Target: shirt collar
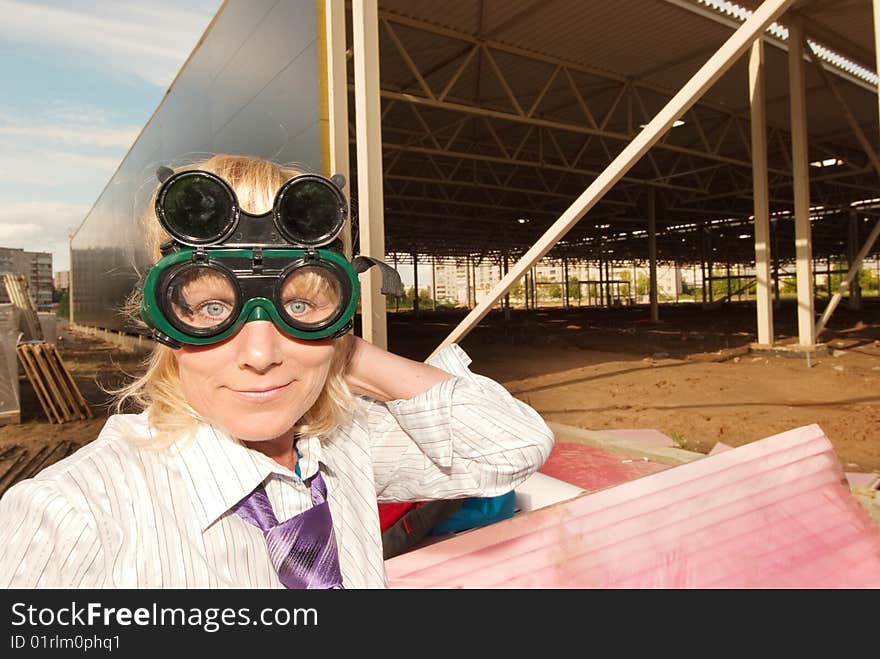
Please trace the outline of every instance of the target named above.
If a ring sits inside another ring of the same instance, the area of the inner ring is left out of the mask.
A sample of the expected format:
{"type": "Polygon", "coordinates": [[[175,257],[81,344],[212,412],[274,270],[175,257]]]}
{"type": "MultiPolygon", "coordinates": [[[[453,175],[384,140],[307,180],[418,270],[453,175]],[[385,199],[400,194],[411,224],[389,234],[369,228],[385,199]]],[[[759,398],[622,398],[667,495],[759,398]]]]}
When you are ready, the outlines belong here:
{"type": "MultiPolygon", "coordinates": [[[[203,532],[271,475],[284,479],[299,481],[295,473],[258,451],[248,448],[239,440],[209,424],[201,424],[195,433],[169,449],[173,455],[182,462],[182,470],[189,473],[183,479],[193,500],[193,507],[203,532]]],[[[306,436],[297,440],[297,448],[300,454],[299,466],[303,481],[317,473],[319,463],[323,463],[323,452],[320,440],[315,436],[306,436]]]]}

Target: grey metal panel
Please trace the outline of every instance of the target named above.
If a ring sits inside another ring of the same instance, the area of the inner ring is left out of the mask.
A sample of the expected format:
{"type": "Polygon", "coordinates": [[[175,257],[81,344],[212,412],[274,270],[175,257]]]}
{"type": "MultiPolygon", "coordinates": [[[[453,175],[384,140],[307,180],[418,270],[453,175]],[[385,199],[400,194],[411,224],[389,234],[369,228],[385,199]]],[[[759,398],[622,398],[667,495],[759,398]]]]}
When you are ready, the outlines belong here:
{"type": "Polygon", "coordinates": [[[15,305],[9,303],[0,305],[0,414],[12,414],[20,412],[20,395],[16,346],[21,324],[20,311],[15,305]]]}
{"type": "Polygon", "coordinates": [[[272,155],[279,162],[302,162],[308,164],[312,170],[320,170],[320,140],[319,119],[312,110],[313,98],[301,93],[303,89],[316,89],[318,82],[316,69],[313,64],[317,57],[317,44],[313,43],[283,70],[257,95],[215,135],[216,151],[239,153],[254,150],[260,153],[272,155]],[[257,131],[248,131],[253,116],[262,117],[265,124],[257,131]]]}
{"type": "Polygon", "coordinates": [[[146,207],[156,183],[154,172],[159,165],[180,165],[220,152],[254,155],[282,162],[302,162],[319,171],[321,167],[320,109],[318,82],[317,19],[315,0],[230,0],[225,5],[71,241],[71,263],[75,322],[113,329],[124,329],[119,307],[150,264],[136,220],[146,207]]]}
{"type": "Polygon", "coordinates": [[[276,4],[238,50],[234,51],[222,71],[223,85],[212,85],[210,103],[213,131],[220,131],[237,113],[246,112],[245,107],[266,87],[272,85],[279,73],[300,56],[309,44],[315,41],[317,21],[314,2],[288,1],[276,4]]]}

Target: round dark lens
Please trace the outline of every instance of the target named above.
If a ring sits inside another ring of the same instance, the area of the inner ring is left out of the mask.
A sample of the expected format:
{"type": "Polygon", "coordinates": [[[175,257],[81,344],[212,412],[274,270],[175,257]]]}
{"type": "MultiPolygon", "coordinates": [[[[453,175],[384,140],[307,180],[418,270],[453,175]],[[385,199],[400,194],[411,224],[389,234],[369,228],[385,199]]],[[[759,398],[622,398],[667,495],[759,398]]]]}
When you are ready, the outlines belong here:
{"type": "Polygon", "coordinates": [[[210,333],[233,323],[239,305],[238,290],[229,274],[213,267],[198,265],[192,265],[183,268],[170,278],[166,290],[166,314],[169,321],[181,330],[197,334],[210,333]]]}
{"type": "Polygon", "coordinates": [[[324,324],[336,318],[345,304],[343,297],[341,284],[335,273],[326,268],[313,266],[306,266],[292,270],[281,284],[280,291],[280,300],[283,314],[291,325],[313,325],[324,324]]]}
{"type": "Polygon", "coordinates": [[[235,219],[235,207],[234,200],[227,188],[217,180],[201,174],[182,175],[170,182],[160,200],[165,227],[173,235],[189,243],[211,243],[223,237],[231,229],[235,219]]]}
{"type": "Polygon", "coordinates": [[[282,195],[276,217],[281,231],[290,239],[297,243],[313,246],[326,243],[335,238],[345,221],[344,202],[332,183],[319,179],[305,179],[292,182],[282,195]]]}

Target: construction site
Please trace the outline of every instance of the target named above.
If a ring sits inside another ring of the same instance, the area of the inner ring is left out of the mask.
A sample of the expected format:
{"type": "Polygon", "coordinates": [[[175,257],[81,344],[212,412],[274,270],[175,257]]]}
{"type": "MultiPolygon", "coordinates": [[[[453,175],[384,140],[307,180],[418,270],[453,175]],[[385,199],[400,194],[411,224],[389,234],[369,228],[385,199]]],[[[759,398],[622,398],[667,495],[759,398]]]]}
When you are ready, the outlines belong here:
{"type": "MultiPolygon", "coordinates": [[[[669,478],[650,495],[691,484],[697,463],[734,465],[736,450],[780,435],[794,453],[821,437],[827,481],[803,494],[835,501],[851,534],[827,553],[863,546],[864,567],[817,572],[810,585],[880,586],[880,178],[878,84],[880,5],[876,0],[644,0],[610,3],[591,0],[454,0],[442,4],[424,1],[249,3],[229,0],[219,12],[71,242],[70,319],[22,329],[28,303],[3,305],[6,371],[0,432],[0,492],[92,441],[113,409],[111,391],[141,373],[153,342],[119,314],[123,301],[151,265],[135,220],[147,203],[157,165],[178,166],[210,153],[244,153],[346,177],[352,223],[343,241],[348,254],[373,255],[406,272],[407,297],[386,300],[379,291],[379,273],[365,272],[354,333],[397,354],[423,361],[451,342],[460,344],[472,359],[471,370],[495,379],[552,425],[560,452],[543,473],[603,496],[619,487],[653,487],[652,474],[669,478]],[[52,344],[60,357],[55,373],[69,380],[67,414],[52,415],[49,388],[18,364],[27,343],[52,344]],[[608,479],[596,479],[597,455],[581,456],[568,443],[601,451],[608,479]]],[[[448,581],[411,557],[398,558],[388,575],[401,586],[558,585],[560,574],[512,582],[488,569],[465,538],[458,538],[464,575],[448,581]]],[[[598,578],[592,583],[636,586],[679,584],[671,579],[598,578]]],[[[799,585],[802,573],[765,581],[725,583],[799,585]]],[[[505,538],[533,533],[509,524],[505,538]]],[[[531,529],[552,527],[549,511],[531,529]]],[[[798,518],[789,503],[781,519],[798,518]]],[[[791,475],[793,486],[812,475],[791,475]]]]}

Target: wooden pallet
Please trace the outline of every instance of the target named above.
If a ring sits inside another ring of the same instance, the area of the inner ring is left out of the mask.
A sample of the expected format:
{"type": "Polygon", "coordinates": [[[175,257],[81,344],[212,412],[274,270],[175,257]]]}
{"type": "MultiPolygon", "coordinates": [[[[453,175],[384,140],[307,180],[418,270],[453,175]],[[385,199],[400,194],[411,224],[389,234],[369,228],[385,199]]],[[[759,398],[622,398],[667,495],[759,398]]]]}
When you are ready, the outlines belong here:
{"type": "Polygon", "coordinates": [[[75,420],[85,420],[94,416],[56,349],[55,345],[43,342],[30,342],[17,345],[17,355],[48,419],[53,423],[62,423],[75,420]]]}
{"type": "Polygon", "coordinates": [[[4,281],[10,301],[17,307],[21,309],[26,331],[25,340],[38,340],[42,341],[44,337],[37,313],[30,298],[28,282],[25,275],[5,274],[4,281]]]}
{"type": "Polygon", "coordinates": [[[12,424],[12,425],[16,425],[20,423],[20,410],[13,410],[12,411],[0,412],[0,426],[12,424]]]}

